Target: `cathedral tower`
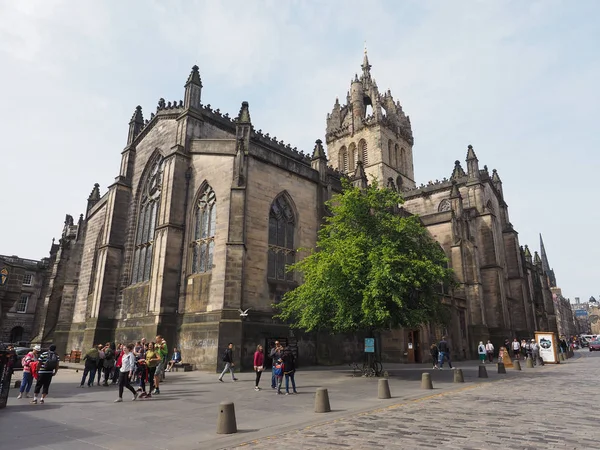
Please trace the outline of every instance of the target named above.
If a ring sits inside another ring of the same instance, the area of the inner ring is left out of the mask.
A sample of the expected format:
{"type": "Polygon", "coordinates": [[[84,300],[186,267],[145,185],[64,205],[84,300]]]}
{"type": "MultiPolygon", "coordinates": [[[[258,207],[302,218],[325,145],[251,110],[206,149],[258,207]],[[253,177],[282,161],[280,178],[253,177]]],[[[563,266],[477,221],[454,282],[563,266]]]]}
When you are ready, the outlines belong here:
{"type": "Polygon", "coordinates": [[[395,102],[390,91],[380,94],[375,80],[371,75],[371,66],[365,49],[361,75],[355,75],[346,98],[346,104],[341,105],[337,98],[332,111],[327,117],[326,141],[331,165],[342,172],[354,176],[360,161],[369,180],[375,177],[381,185],[388,185],[390,180],[401,189],[415,188],[412,148],[414,142],[409,117],[405,115],[399,102],[395,102]]]}

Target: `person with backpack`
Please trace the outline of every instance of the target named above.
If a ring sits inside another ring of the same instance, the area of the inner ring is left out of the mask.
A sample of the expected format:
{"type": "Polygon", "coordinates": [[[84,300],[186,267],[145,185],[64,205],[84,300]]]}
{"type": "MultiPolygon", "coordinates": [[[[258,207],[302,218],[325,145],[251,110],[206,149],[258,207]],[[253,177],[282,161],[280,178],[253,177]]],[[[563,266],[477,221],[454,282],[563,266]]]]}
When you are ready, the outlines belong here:
{"type": "Polygon", "coordinates": [[[291,381],[292,386],[293,394],[297,394],[296,386],[295,381],[295,374],[296,366],[295,357],[293,353],[288,346],[284,351],[282,359],[284,365],[284,369],[283,373],[285,377],[285,383],[286,395],[290,395],[289,388],[289,382],[291,381]]]}
{"type": "Polygon", "coordinates": [[[445,336],[444,335],[438,345],[439,353],[439,368],[442,369],[445,360],[447,359],[449,368],[453,369],[451,362],[450,353],[450,348],[445,336]]]}
{"type": "Polygon", "coordinates": [[[479,359],[481,364],[485,364],[486,356],[486,348],[482,341],[480,341],[478,347],[478,351],[479,359]]]}
{"type": "Polygon", "coordinates": [[[44,404],[46,398],[48,394],[51,382],[54,375],[56,375],[59,369],[59,356],[55,353],[56,349],[56,345],[52,344],[47,352],[42,353],[38,360],[37,371],[38,379],[34,391],[34,399],[30,402],[33,404],[37,404],[40,391],[42,392],[40,404],[44,404]]]}
{"type": "Polygon", "coordinates": [[[99,358],[98,356],[97,373],[97,386],[100,386],[101,382],[101,377],[104,370],[105,353],[104,350],[105,346],[101,344],[98,344],[97,349],[98,347],[99,358]]]}
{"type": "Polygon", "coordinates": [[[23,393],[25,393],[26,399],[30,397],[29,393],[33,384],[33,380],[32,365],[37,359],[38,352],[42,349],[39,345],[36,345],[27,355],[22,358],[23,373],[18,397],[16,398],[20,399],[23,397],[23,393]]]}
{"type": "Polygon", "coordinates": [[[283,353],[283,347],[278,340],[274,342],[274,347],[272,347],[269,355],[271,359],[272,365],[272,376],[271,385],[272,389],[275,389],[277,384],[276,382],[277,380],[275,373],[275,364],[281,357],[283,353]]]}
{"type": "Polygon", "coordinates": [[[96,372],[98,368],[99,353],[97,347],[93,346],[85,355],[83,358],[84,362],[84,371],[79,388],[83,388],[84,386],[89,373],[89,378],[87,383],[88,387],[92,387],[96,376],[96,372]]]}
{"type": "Polygon", "coordinates": [[[229,369],[233,382],[237,381],[237,378],[235,378],[233,368],[234,367],[232,350],[233,348],[233,343],[230,342],[224,353],[221,361],[225,362],[225,366],[221,374],[218,379],[221,382],[223,382],[223,377],[229,369]]]}

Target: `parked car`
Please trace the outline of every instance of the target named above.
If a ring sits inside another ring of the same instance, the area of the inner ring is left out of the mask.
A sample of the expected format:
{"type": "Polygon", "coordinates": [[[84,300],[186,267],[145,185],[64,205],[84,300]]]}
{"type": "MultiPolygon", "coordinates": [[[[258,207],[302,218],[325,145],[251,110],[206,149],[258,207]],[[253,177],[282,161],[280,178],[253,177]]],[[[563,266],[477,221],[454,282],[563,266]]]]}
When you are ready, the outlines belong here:
{"type": "Polygon", "coordinates": [[[589,351],[600,351],[600,340],[596,339],[597,340],[590,341],[589,344],[589,351]]]}

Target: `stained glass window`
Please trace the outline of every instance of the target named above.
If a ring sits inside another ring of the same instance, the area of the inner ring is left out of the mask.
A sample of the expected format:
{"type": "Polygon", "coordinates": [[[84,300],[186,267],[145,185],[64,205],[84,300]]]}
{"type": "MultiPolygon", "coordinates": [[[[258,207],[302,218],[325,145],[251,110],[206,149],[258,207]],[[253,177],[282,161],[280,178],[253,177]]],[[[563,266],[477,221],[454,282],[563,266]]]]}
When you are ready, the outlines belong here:
{"type": "Polygon", "coordinates": [[[267,275],[269,279],[288,281],[294,281],[293,272],[286,271],[286,266],[293,264],[295,260],[294,235],[295,231],[295,219],[293,211],[287,199],[283,194],[276,198],[271,207],[269,219],[269,238],[268,261],[268,270],[267,275]]]}
{"type": "Polygon", "coordinates": [[[160,196],[162,185],[163,159],[162,158],[155,161],[152,166],[141,189],[140,200],[140,205],[137,224],[131,279],[132,284],[150,280],[154,238],[158,213],[160,206],[160,196]]]}

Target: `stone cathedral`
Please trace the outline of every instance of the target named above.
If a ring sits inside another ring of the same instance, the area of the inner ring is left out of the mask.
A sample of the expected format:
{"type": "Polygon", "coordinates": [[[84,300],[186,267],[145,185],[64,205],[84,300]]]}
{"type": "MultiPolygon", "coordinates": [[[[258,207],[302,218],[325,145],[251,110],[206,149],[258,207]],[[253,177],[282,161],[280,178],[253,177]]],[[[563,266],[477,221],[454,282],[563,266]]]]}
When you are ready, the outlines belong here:
{"type": "Polygon", "coordinates": [[[498,346],[505,339],[532,337],[535,330],[556,331],[556,319],[546,271],[539,255],[522,246],[510,221],[499,174],[480,166],[473,147],[468,146],[464,168],[458,160],[447,179],[416,185],[413,164],[413,138],[410,120],[389,90],[380,94],[365,52],[361,73],[353,78],[344,105],[336,100],[326,124],[326,151],[320,139],[309,156],[253,125],[248,103],[244,102],[235,118],[201,103],[202,85],[198,67],[194,66],[185,84],[183,101],[166,101],[161,98],[155,112],[145,119],[139,106],[134,110],[116,178],[103,193],[96,183],[78,220],[67,214],[61,240],[52,246],[48,281],[44,298],[37,306],[34,343],[56,343],[61,354],[105,341],[127,342],[162,334],[171,346],[181,347],[184,360],[203,370],[216,370],[223,349],[232,341],[243,367],[252,366],[252,356],[257,344],[268,345],[277,338],[296,350],[301,364],[349,362],[361,358],[362,336],[299,333],[274,319],[272,305],[299,282],[296,275],[285,271],[286,265],[303,257],[299,249],[315,247],[318,229],[325,214],[324,202],[341,190],[341,178],[347,177],[360,187],[376,177],[385,188],[400,190],[405,198],[403,212],[417,215],[446,253],[459,285],[450,292],[439,292],[453,314],[446,328],[428,326],[382,332],[382,361],[418,362],[427,356],[429,344],[448,334],[454,359],[476,356],[476,343],[489,338],[498,346]]]}

